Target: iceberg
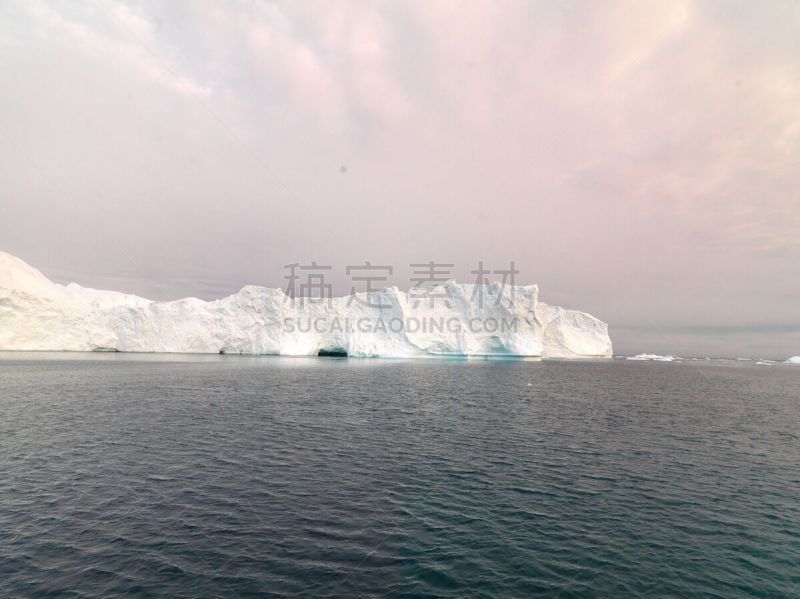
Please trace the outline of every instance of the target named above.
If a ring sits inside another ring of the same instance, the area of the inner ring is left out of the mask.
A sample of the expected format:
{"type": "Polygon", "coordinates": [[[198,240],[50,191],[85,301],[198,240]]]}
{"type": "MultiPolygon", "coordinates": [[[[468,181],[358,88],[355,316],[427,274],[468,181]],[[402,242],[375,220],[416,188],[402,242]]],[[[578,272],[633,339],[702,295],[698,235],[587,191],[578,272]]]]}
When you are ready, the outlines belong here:
{"type": "Polygon", "coordinates": [[[784,361],[784,364],[793,364],[800,365],[800,356],[793,356],[784,361]]]}
{"type": "Polygon", "coordinates": [[[332,299],[290,298],[282,290],[247,285],[237,293],[218,300],[206,301],[191,297],[172,301],[155,301],[129,294],[54,283],[36,269],[14,256],[0,251],[0,350],[23,350],[154,352],[293,355],[345,355],[353,357],[509,356],[549,358],[610,358],[613,352],[607,324],[590,315],[539,302],[537,286],[478,286],[448,281],[432,290],[429,297],[448,297],[432,303],[394,287],[332,299]]]}

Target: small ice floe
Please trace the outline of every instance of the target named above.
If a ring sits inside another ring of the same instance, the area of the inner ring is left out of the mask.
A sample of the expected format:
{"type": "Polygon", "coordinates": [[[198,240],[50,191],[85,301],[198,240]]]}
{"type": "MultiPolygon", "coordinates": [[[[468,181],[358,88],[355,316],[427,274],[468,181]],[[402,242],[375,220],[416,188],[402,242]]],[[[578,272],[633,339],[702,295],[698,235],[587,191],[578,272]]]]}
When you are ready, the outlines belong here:
{"type": "Polygon", "coordinates": [[[782,363],[787,364],[800,365],[800,356],[792,356],[782,363]]]}
{"type": "Polygon", "coordinates": [[[630,356],[626,358],[627,360],[650,361],[659,361],[668,362],[675,361],[677,358],[671,355],[645,354],[638,354],[634,356],[630,356]]]}

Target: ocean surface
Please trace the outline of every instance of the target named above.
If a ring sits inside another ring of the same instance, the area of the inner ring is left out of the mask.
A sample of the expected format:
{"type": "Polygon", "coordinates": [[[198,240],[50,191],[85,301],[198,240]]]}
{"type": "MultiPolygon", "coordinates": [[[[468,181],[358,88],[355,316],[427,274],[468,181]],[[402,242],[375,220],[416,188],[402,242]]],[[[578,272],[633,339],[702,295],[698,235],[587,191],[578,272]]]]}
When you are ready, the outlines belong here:
{"type": "Polygon", "coordinates": [[[0,354],[0,596],[264,596],[568,596],[800,597],[800,367],[728,363],[459,361],[110,354],[0,354]]]}

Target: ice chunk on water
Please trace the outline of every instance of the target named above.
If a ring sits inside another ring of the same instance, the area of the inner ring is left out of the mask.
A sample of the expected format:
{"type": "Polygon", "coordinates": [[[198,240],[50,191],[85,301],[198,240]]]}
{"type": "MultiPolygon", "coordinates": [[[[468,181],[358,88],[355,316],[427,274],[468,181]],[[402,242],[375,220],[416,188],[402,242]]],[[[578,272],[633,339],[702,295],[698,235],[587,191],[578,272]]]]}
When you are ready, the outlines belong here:
{"type": "Polygon", "coordinates": [[[331,354],[354,357],[468,356],[521,356],[556,358],[612,357],[612,347],[607,324],[588,314],[540,303],[536,285],[493,288],[503,301],[481,298],[475,287],[449,281],[430,293],[434,297],[448,296],[450,301],[414,302],[408,294],[394,287],[370,294],[319,301],[293,301],[280,290],[247,285],[236,294],[212,302],[191,298],[159,302],[123,293],[85,288],[73,283],[65,286],[50,282],[42,273],[14,256],[0,252],[0,349],[20,350],[122,351],[300,355],[331,354]]]}

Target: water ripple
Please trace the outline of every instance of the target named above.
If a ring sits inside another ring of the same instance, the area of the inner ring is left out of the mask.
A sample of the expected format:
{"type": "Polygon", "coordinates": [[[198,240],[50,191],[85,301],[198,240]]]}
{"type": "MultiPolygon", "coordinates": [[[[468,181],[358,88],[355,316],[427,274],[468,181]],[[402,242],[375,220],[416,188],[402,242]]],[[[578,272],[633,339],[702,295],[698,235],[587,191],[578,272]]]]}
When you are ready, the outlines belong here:
{"type": "Polygon", "coordinates": [[[800,583],[800,369],[762,369],[755,366],[628,363],[431,362],[261,359],[220,356],[212,359],[55,356],[21,360],[18,355],[0,362],[0,595],[99,597],[128,594],[182,597],[278,594],[288,596],[574,596],[797,596],[800,583]]]}

